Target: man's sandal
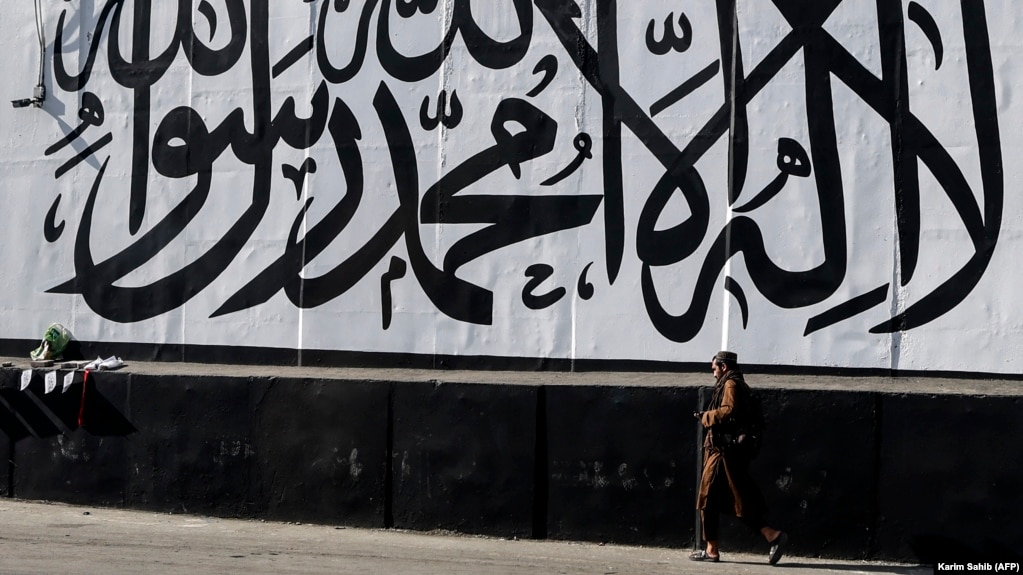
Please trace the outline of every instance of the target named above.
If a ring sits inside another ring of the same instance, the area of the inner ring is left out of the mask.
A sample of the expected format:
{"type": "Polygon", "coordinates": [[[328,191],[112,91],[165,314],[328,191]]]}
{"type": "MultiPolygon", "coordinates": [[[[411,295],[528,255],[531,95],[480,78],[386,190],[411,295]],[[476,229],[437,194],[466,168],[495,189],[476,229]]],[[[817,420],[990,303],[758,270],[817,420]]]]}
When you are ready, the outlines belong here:
{"type": "Polygon", "coordinates": [[[782,556],[788,541],[788,533],[782,532],[769,544],[770,548],[768,560],[769,564],[776,565],[782,556]]]}
{"type": "Polygon", "coordinates": [[[693,552],[689,555],[689,559],[693,561],[708,562],[718,562],[720,558],[719,555],[711,555],[707,554],[705,550],[701,550],[693,552]]]}

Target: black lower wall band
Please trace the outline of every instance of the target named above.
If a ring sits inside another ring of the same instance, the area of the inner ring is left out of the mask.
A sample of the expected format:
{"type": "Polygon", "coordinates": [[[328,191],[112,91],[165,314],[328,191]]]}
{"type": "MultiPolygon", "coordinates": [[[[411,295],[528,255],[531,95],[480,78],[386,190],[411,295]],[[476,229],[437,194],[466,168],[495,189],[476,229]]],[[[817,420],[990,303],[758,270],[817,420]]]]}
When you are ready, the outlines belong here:
{"type": "MultiPolygon", "coordinates": [[[[263,377],[147,375],[121,371],[93,373],[86,385],[84,410],[81,379],[65,391],[45,392],[41,371],[22,392],[19,369],[0,370],[0,485],[7,496],[82,504],[380,528],[441,529],[490,535],[688,547],[697,539],[695,496],[698,450],[692,415],[699,402],[700,387],[661,387],[329,380],[263,377]]],[[[1023,402],[1019,396],[1000,397],[786,389],[762,389],[768,422],[767,443],[752,469],[771,507],[770,522],[790,532],[793,555],[927,561],[943,549],[965,553],[1023,556],[1023,525],[1017,517],[1023,498],[1018,486],[1023,469],[1017,438],[1023,436],[1023,402]]],[[[736,522],[725,521],[721,543],[730,549],[763,552],[764,543],[736,522]]]]}

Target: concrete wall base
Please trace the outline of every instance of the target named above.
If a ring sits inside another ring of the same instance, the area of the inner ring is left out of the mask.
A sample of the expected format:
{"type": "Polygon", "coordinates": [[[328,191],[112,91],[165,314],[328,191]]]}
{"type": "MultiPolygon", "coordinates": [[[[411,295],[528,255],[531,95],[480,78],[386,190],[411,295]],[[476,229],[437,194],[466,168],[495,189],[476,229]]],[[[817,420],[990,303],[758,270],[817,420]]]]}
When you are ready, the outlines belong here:
{"type": "MultiPolygon", "coordinates": [[[[197,376],[120,371],[92,373],[83,388],[81,372],[69,390],[46,393],[41,370],[22,392],[20,369],[4,368],[0,374],[0,478],[0,492],[8,496],[102,506],[370,527],[453,531],[508,537],[580,540],[678,547],[693,546],[699,530],[694,505],[698,474],[698,432],[691,415],[707,388],[694,386],[507,384],[495,373],[485,381],[408,381],[241,375],[197,376]]],[[[1016,395],[990,396],[836,390],[761,388],[769,425],[766,445],[752,468],[771,509],[770,522],[791,532],[791,552],[796,555],[926,562],[955,557],[1006,560],[1023,556],[1023,489],[1023,401],[1016,395]]],[[[736,523],[726,521],[721,543],[731,550],[763,551],[767,546],[736,523]]]]}

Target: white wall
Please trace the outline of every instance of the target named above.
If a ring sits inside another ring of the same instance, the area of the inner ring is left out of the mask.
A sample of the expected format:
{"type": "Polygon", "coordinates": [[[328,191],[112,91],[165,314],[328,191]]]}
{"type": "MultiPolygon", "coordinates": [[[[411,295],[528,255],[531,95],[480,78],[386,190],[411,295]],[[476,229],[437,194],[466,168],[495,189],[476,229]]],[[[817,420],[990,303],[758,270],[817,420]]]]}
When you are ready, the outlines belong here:
{"type": "MultiPolygon", "coordinates": [[[[721,347],[739,350],[743,361],[768,364],[1020,373],[1023,308],[1019,298],[1021,102],[1020,11],[1008,0],[953,2],[831,2],[737,1],[737,37],[712,2],[513,0],[231,1],[41,1],[47,97],[41,108],[0,106],[0,146],[2,338],[38,338],[50,322],[64,322],[80,340],[487,356],[703,361],[721,347]],[[433,126],[441,93],[461,106],[433,126]],[[679,41],[659,47],[669,14],[679,41]],[[95,113],[81,131],[83,105],[95,113]],[[288,112],[310,122],[287,125],[288,112]]],[[[31,97],[40,61],[32,0],[8,1],[0,25],[4,100],[31,97]]]]}

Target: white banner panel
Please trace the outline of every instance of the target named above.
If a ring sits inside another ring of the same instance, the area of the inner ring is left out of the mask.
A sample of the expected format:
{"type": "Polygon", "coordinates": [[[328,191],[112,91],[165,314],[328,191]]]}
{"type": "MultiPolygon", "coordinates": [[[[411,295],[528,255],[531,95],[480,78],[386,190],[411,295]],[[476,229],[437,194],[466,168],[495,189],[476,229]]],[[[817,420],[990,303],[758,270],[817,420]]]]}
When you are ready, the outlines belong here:
{"type": "Polygon", "coordinates": [[[168,0],[9,1],[0,25],[5,102],[0,111],[0,192],[3,196],[2,339],[34,339],[56,321],[85,341],[531,358],[700,362],[720,348],[736,349],[744,362],[781,365],[1019,374],[1022,368],[1018,253],[1023,232],[1020,186],[1020,10],[1010,1],[739,0],[731,2],[519,0],[168,0]]]}

